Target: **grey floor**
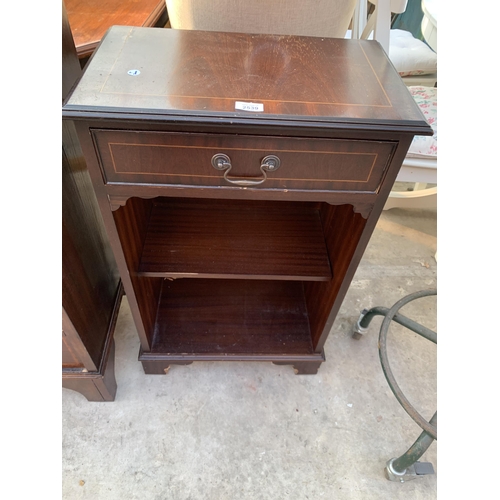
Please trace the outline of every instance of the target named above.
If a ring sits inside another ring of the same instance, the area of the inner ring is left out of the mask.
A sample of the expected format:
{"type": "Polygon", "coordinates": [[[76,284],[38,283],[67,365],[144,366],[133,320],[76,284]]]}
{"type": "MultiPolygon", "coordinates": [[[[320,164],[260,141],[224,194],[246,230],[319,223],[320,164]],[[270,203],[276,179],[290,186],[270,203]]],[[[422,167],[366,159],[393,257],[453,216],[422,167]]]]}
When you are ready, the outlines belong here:
{"type": "MultiPolygon", "coordinates": [[[[394,209],[383,213],[349,290],[325,347],[327,360],[315,376],[296,376],[291,366],[277,366],[270,363],[194,363],[188,366],[174,366],[167,375],[145,375],[137,359],[139,343],[126,298],[122,304],[115,334],[117,395],[114,403],[90,403],[80,394],[64,389],[62,394],[63,466],[63,498],[67,500],[88,499],[194,500],[279,499],[433,499],[437,496],[437,443],[433,443],[421,460],[433,463],[436,473],[403,484],[387,481],[383,472],[386,461],[403,453],[420,434],[420,430],[395,399],[383,375],[377,351],[378,334],[382,319],[376,318],[365,337],[360,340],[351,338],[352,329],[361,309],[377,305],[390,306],[410,292],[436,287],[436,212],[394,209]]],[[[388,353],[394,374],[406,396],[425,418],[430,419],[436,408],[437,365],[436,346],[395,324],[389,331],[388,353]]],[[[402,312],[432,329],[436,329],[436,297],[429,297],[405,306],[402,312]]]]}

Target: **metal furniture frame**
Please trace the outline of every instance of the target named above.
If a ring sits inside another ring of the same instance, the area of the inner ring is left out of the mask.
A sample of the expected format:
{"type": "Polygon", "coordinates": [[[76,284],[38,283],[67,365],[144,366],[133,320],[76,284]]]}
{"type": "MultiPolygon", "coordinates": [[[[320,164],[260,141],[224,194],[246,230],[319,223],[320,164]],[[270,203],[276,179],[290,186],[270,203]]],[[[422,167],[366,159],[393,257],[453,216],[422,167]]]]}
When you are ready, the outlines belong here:
{"type": "Polygon", "coordinates": [[[437,437],[437,411],[429,422],[413,407],[401,390],[391,370],[387,354],[387,334],[392,320],[437,345],[437,333],[399,313],[400,309],[411,301],[428,296],[437,295],[437,290],[431,289],[413,293],[401,299],[389,309],[384,307],[375,307],[363,310],[354,328],[353,338],[359,339],[365,334],[372,319],[377,315],[385,316],[380,329],[378,346],[380,359],[383,371],[390,388],[398,401],[410,416],[423,430],[413,445],[400,457],[390,459],[387,463],[385,469],[386,476],[389,480],[404,482],[422,475],[433,474],[434,470],[432,464],[418,461],[437,437]]]}

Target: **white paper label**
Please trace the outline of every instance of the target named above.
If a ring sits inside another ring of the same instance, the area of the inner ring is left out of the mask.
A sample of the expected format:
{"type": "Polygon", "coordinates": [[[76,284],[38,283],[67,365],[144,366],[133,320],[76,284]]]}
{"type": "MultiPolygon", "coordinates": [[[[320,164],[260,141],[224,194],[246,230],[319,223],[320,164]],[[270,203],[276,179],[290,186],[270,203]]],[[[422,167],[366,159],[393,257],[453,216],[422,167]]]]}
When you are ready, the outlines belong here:
{"type": "Polygon", "coordinates": [[[240,110],[256,112],[262,112],[264,111],[264,107],[263,103],[250,103],[246,102],[236,101],[235,105],[235,109],[240,110]]]}

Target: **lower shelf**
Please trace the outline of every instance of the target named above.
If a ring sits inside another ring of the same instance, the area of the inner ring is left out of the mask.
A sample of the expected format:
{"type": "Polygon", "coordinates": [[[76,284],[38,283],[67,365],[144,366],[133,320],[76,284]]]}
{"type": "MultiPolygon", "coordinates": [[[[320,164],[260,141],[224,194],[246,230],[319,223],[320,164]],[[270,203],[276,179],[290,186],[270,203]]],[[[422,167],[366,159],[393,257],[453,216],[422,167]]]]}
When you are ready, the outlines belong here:
{"type": "Polygon", "coordinates": [[[213,359],[264,359],[272,361],[301,360],[311,359],[322,360],[322,354],[314,352],[311,338],[302,282],[285,281],[225,280],[199,279],[180,279],[172,281],[164,280],[158,310],[151,351],[141,354],[140,360],[174,359],[178,360],[213,359]]]}

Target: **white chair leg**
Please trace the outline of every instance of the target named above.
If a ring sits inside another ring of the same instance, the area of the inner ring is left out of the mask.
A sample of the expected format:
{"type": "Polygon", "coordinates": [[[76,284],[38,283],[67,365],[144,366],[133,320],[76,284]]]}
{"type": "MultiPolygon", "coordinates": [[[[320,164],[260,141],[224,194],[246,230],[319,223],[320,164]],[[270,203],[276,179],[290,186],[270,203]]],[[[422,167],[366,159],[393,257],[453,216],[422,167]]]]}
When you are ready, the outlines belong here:
{"type": "Polygon", "coordinates": [[[368,6],[366,0],[359,0],[356,7],[353,18],[352,35],[352,39],[360,39],[367,22],[367,16],[368,6]]]}
{"type": "Polygon", "coordinates": [[[428,209],[435,209],[437,206],[437,187],[433,187],[431,188],[423,189],[416,191],[400,192],[396,191],[392,191],[389,196],[384,207],[384,210],[388,210],[394,208],[400,208],[407,209],[411,208],[428,209]]]}
{"type": "Polygon", "coordinates": [[[390,0],[379,0],[376,7],[376,17],[374,29],[374,39],[378,41],[382,46],[387,54],[389,54],[390,36],[391,21],[391,17],[390,0]]]}

